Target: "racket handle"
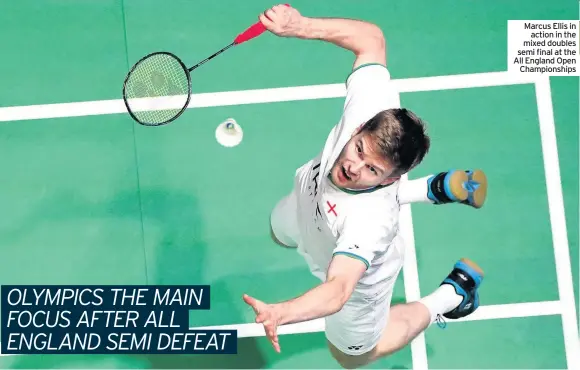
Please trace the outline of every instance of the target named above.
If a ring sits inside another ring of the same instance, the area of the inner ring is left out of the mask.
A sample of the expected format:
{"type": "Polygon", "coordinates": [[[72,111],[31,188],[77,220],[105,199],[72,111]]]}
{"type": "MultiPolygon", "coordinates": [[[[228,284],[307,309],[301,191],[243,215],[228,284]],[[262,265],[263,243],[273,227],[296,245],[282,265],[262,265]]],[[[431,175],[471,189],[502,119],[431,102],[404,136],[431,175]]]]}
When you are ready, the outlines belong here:
{"type": "Polygon", "coordinates": [[[234,44],[240,44],[256,37],[262,34],[266,29],[262,23],[261,22],[257,22],[257,23],[251,26],[242,33],[237,36],[234,41],[234,44]]]}
{"type": "MultiPolygon", "coordinates": [[[[233,43],[237,45],[250,40],[262,34],[262,33],[266,31],[265,27],[262,23],[258,21],[258,22],[248,28],[243,32],[238,35],[235,39],[233,43]]],[[[289,4],[285,4],[286,6],[290,6],[289,4]]]]}

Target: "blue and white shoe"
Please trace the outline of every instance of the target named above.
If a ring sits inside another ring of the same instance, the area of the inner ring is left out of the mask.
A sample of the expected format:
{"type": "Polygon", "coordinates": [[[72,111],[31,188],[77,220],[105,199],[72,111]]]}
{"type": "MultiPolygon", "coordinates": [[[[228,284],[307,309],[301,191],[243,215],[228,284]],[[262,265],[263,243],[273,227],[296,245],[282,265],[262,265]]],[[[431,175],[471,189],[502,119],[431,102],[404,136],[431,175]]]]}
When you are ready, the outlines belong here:
{"type": "Polygon", "coordinates": [[[462,302],[453,310],[442,315],[449,319],[458,319],[469,315],[475,311],[479,306],[479,295],[478,290],[482,282],[484,275],[483,270],[474,262],[465,258],[461,258],[454,266],[453,270],[441,284],[448,284],[454,287],[457,294],[463,297],[462,302]]]}
{"type": "Polygon", "coordinates": [[[479,170],[451,170],[447,172],[442,172],[435,175],[428,179],[428,197],[434,204],[459,203],[469,205],[475,208],[481,208],[485,201],[487,193],[487,178],[484,172],[479,170]]]}

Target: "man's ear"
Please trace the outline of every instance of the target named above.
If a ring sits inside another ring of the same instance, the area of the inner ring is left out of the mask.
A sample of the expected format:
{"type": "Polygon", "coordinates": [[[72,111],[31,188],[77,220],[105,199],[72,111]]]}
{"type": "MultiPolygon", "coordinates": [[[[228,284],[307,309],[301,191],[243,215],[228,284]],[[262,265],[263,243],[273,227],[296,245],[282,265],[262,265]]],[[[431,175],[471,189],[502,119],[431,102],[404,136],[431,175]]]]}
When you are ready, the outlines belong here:
{"type": "Polygon", "coordinates": [[[361,130],[365,123],[361,123],[356,130],[355,129],[351,136],[352,137],[353,137],[360,133],[361,130]]]}

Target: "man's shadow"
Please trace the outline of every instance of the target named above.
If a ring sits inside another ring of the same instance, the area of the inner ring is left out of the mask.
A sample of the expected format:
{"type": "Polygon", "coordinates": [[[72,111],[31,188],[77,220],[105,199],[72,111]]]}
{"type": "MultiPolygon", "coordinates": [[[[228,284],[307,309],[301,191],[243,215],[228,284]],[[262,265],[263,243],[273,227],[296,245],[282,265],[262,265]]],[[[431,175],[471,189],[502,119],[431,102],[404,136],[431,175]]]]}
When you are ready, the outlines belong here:
{"type": "MultiPolygon", "coordinates": [[[[203,234],[203,218],[200,214],[197,199],[189,193],[165,189],[142,189],[140,191],[143,213],[143,236],[146,265],[147,284],[209,284],[214,289],[228,289],[228,285],[221,281],[203,281],[208,246],[203,234]]],[[[54,192],[39,204],[15,227],[4,231],[3,240],[7,243],[18,244],[18,240],[42,224],[47,218],[56,223],[66,223],[71,219],[80,215],[97,220],[122,219],[140,217],[138,213],[134,212],[138,199],[134,192],[119,193],[115,198],[94,203],[77,194],[54,192]]],[[[36,356],[0,356],[0,368],[78,367],[85,368],[92,365],[120,363],[124,363],[126,357],[121,355],[62,355],[36,356]]],[[[176,367],[187,368],[207,367],[218,368],[241,367],[238,356],[204,356],[168,355],[159,356],[149,355],[135,355],[135,363],[149,363],[151,367],[158,368],[176,367]]],[[[266,365],[255,338],[240,339],[239,351],[245,358],[245,366],[261,368],[266,365]]],[[[230,309],[228,317],[237,322],[243,322],[243,315],[230,309]]],[[[227,295],[234,299],[228,292],[222,292],[227,295]]],[[[77,271],[81,276],[84,271],[77,271]]]]}
{"type": "MultiPolygon", "coordinates": [[[[148,284],[208,284],[224,298],[210,303],[216,312],[228,311],[228,319],[236,323],[248,322],[246,313],[232,308],[231,301],[239,299],[250,286],[263,291],[278,292],[280,282],[297,281],[299,286],[314,285],[317,281],[310,276],[306,268],[264,273],[253,273],[249,268],[247,273],[227,275],[215,280],[206,280],[204,266],[211,265],[207,259],[209,248],[220,248],[219,244],[209,245],[203,232],[204,224],[196,197],[189,192],[168,189],[142,188],[140,192],[141,205],[135,192],[123,192],[106,201],[92,202],[79,195],[56,192],[44,199],[18,226],[6,231],[4,240],[17,242],[24,234],[40,226],[47,217],[53,222],[65,222],[79,215],[96,219],[110,220],[141,217],[140,212],[135,212],[135,207],[142,207],[143,238],[148,284]]],[[[237,355],[90,355],[10,356],[0,358],[0,366],[13,368],[66,367],[130,367],[136,363],[138,367],[191,369],[200,368],[263,368],[315,350],[326,350],[326,344],[321,333],[321,341],[305,340],[293,335],[286,340],[288,344],[280,355],[275,353],[265,337],[239,338],[237,355]]],[[[284,258],[284,253],[294,253],[274,244],[269,238],[269,230],[265,222],[264,234],[273,247],[280,249],[280,258],[284,258]]],[[[389,366],[390,360],[382,360],[380,365],[392,368],[406,368],[400,365],[389,366]]],[[[290,297],[303,293],[299,288],[284,293],[290,297]]],[[[329,363],[335,364],[329,353],[325,351],[329,363]]],[[[403,298],[395,296],[394,303],[404,302],[403,298]]]]}

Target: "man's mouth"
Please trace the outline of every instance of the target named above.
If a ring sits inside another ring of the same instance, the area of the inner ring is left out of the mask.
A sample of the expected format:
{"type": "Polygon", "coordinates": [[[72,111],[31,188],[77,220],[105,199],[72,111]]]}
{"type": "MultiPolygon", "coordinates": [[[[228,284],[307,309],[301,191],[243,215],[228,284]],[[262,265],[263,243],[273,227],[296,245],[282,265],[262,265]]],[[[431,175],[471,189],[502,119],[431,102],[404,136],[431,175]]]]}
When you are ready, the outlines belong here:
{"type": "Polygon", "coordinates": [[[341,170],[341,171],[344,178],[348,181],[352,180],[351,179],[346,172],[345,168],[342,165],[341,168],[340,166],[341,170]]]}

